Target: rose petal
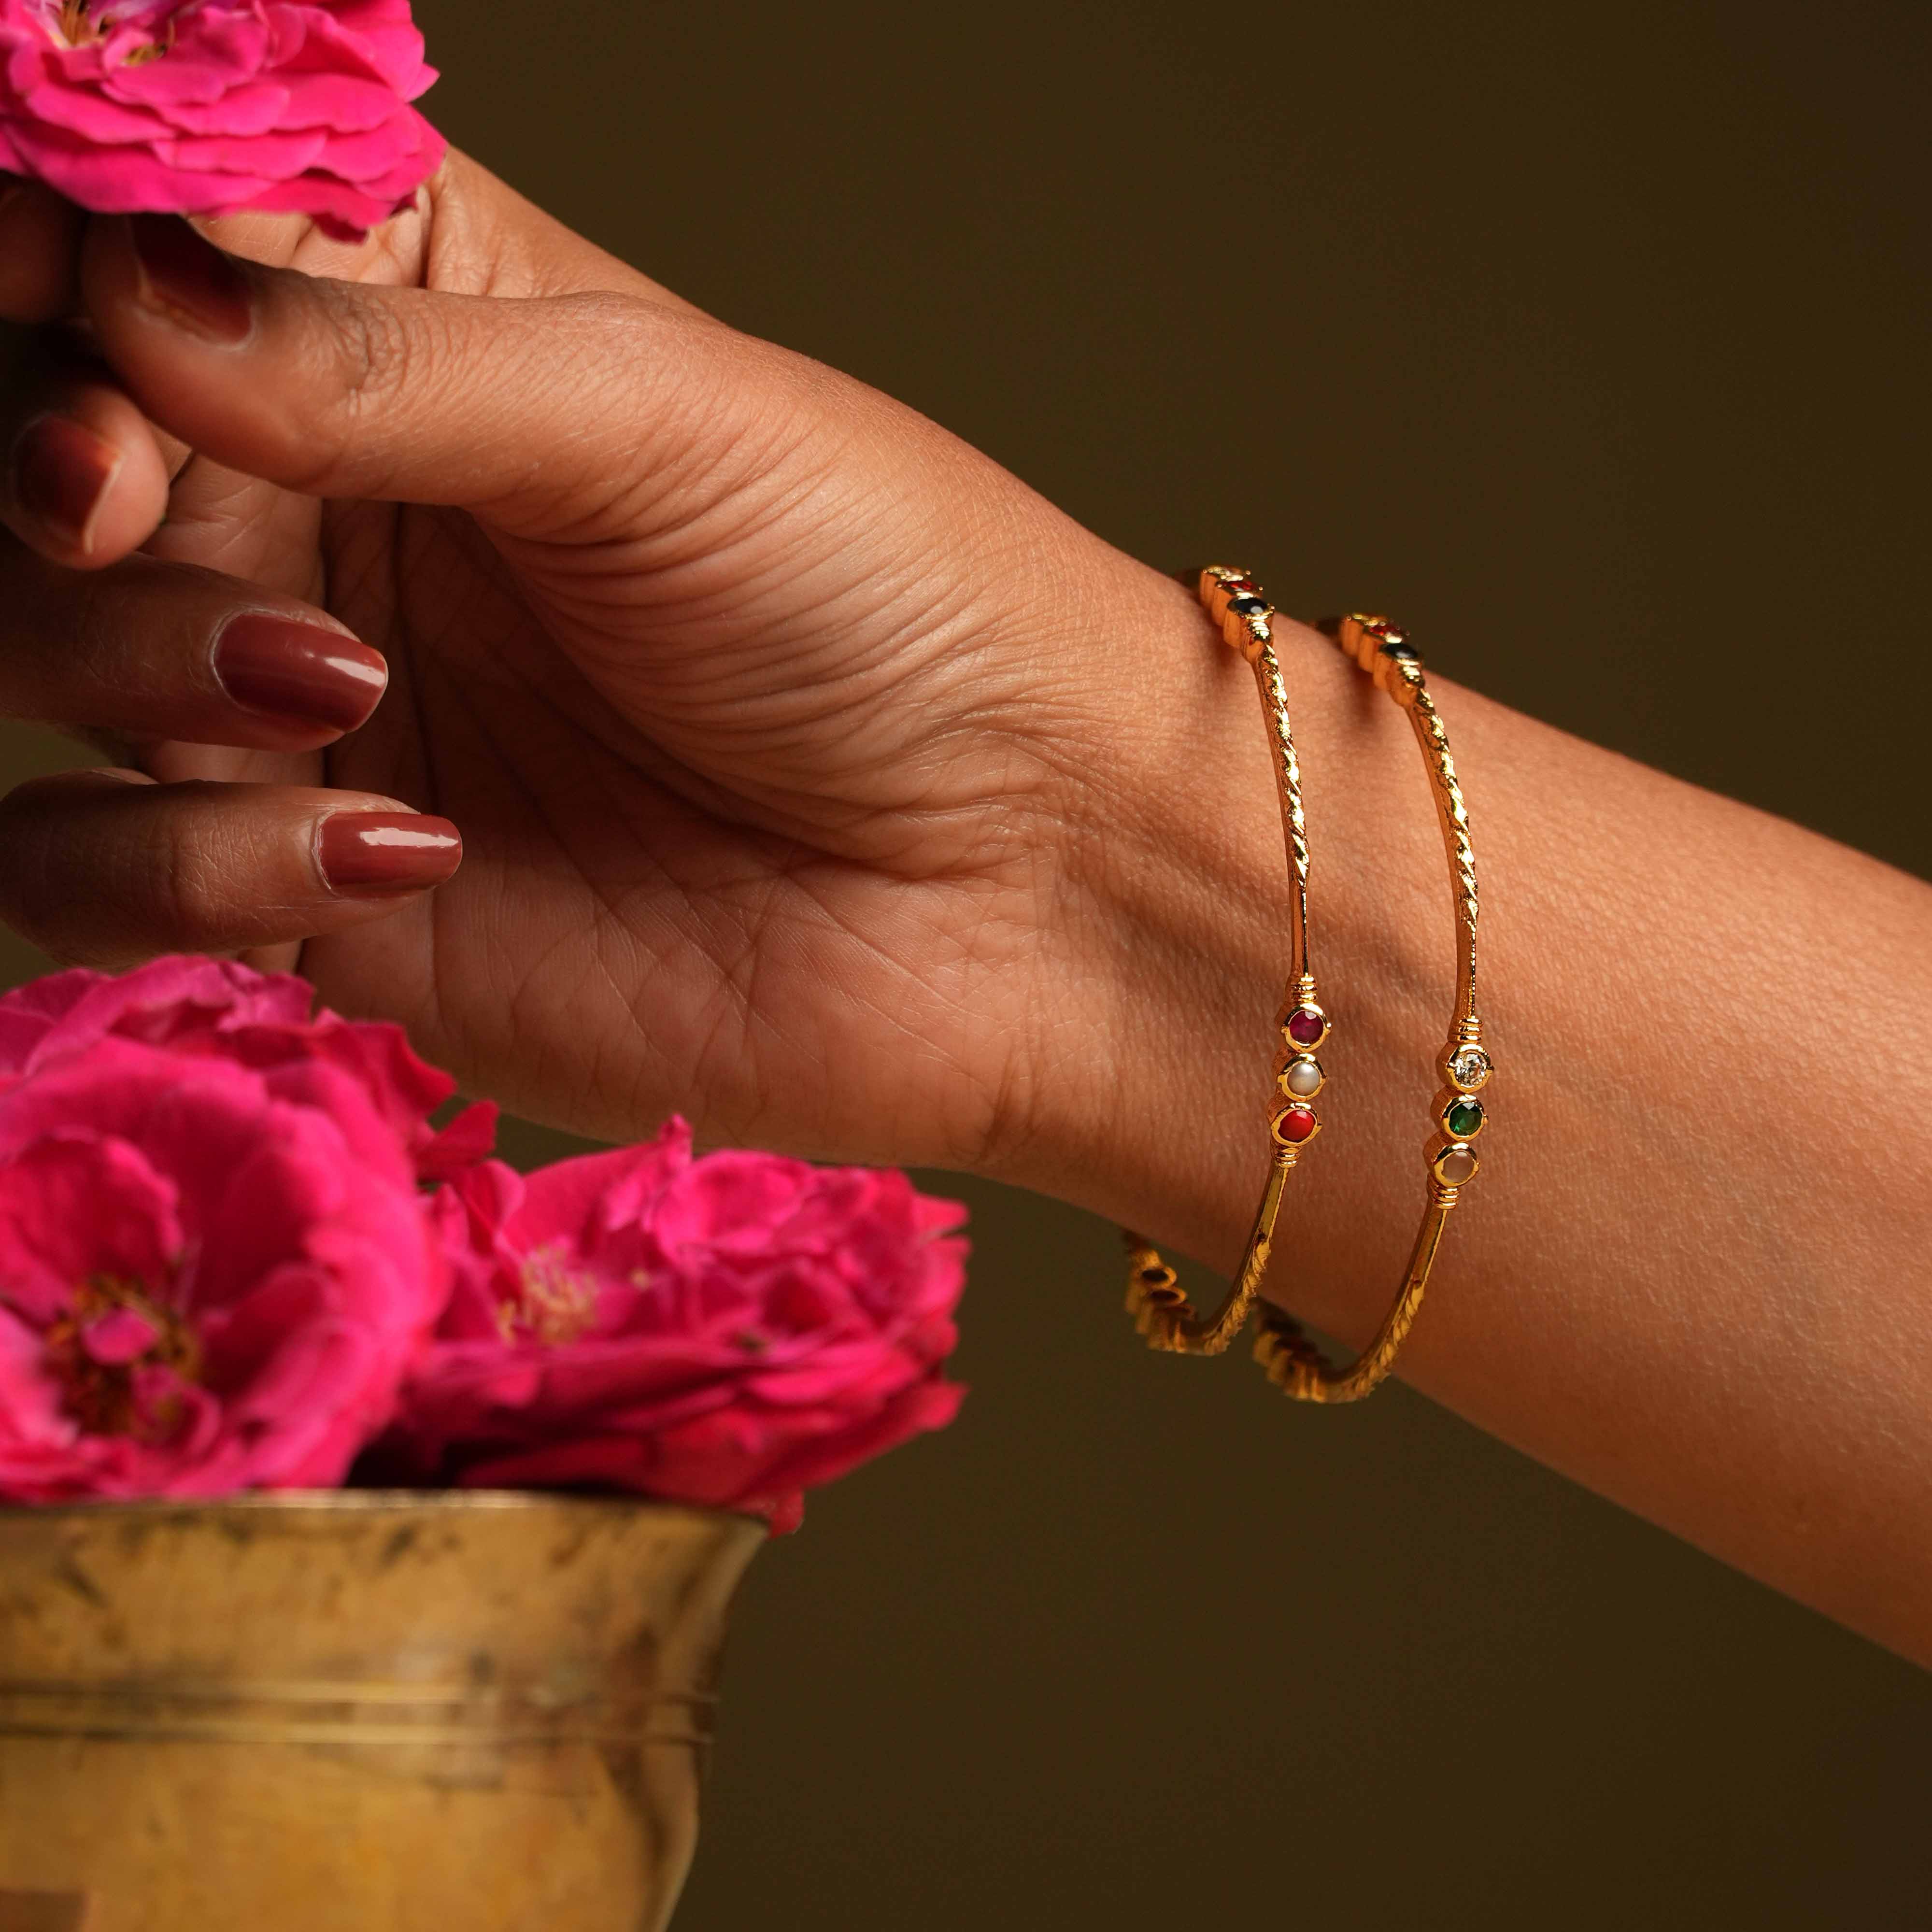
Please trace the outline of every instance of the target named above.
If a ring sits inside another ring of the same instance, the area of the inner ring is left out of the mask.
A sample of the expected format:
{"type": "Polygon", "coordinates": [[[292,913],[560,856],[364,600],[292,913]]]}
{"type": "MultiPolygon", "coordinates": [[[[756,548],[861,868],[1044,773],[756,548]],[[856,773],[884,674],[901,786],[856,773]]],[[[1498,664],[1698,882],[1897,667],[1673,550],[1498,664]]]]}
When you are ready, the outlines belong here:
{"type": "Polygon", "coordinates": [[[75,975],[0,1004],[0,1037],[27,1066],[0,1084],[0,1500],[22,1502],[140,1496],[216,1496],[246,1486],[332,1484],[392,1419],[403,1376],[442,1308],[448,1274],[418,1193],[406,1132],[428,1127],[405,1101],[390,1042],[336,1054],[349,1022],[294,1023],[310,997],[298,983],[189,967],[175,980],[149,969],[118,982],[75,975]]]}
{"type": "Polygon", "coordinates": [[[428,1215],[459,1282],[436,1341],[410,1376],[388,1461],[467,1484],[614,1486],[704,1506],[771,1509],[795,1520],[798,1492],[953,1416],[964,1392],[937,1376],[957,1336],[951,1316],[964,1283],[964,1242],[938,1234],[959,1224],[956,1204],[924,1203],[903,1176],[814,1168],[775,1156],[733,1153],[691,1160],[688,1132],[677,1122],[655,1144],[557,1164],[522,1180],[495,1162],[482,1164],[435,1198],[428,1215]]]}
{"type": "Polygon", "coordinates": [[[86,206],[106,212],[147,210],[200,214],[253,208],[306,213],[334,232],[360,232],[406,205],[442,158],[444,142],[410,104],[434,81],[404,0],[214,0],[118,10],[95,40],[69,47],[51,29],[50,0],[0,0],[0,166],[35,176],[86,206]]]}

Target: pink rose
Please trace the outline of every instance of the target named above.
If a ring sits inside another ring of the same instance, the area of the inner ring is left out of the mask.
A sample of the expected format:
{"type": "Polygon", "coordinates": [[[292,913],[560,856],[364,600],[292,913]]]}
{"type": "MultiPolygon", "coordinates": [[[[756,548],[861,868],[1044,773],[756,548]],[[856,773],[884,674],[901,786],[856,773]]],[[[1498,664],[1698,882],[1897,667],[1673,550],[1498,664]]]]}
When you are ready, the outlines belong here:
{"type": "Polygon", "coordinates": [[[410,103],[434,81],[406,0],[0,0],[0,168],[38,178],[82,206],[104,212],[218,214],[247,210],[305,214],[336,236],[355,239],[406,205],[441,161],[446,143],[410,103]]]}
{"type": "Polygon", "coordinates": [[[80,969],[50,976],[0,997],[0,1087],[111,1036],[144,1042],[180,1054],[216,1055],[264,1072],[283,1070],[283,1093],[299,1077],[317,1084],[345,1079],[358,1088],[411,1154],[422,1178],[444,1179],[490,1153],[497,1109],[482,1102],[460,1112],[439,1133],[428,1118],[454,1090],[455,1082],[415,1055],[401,1028],[388,1023],[349,1022],[325,1010],[310,1018],[312,988],[294,976],[262,974],[240,964],[191,955],[160,958],[117,976],[80,969]]]}
{"type": "Polygon", "coordinates": [[[296,1058],[264,1066],[106,1033],[10,1078],[0,1091],[0,1498],[29,1504],[91,1498],[222,1496],[243,1488],[332,1485],[392,1417],[404,1370],[434,1324],[448,1291],[446,1267],[424,1216],[411,1160],[373,1092],[327,1060],[296,1058]]]}
{"type": "Polygon", "coordinates": [[[958,1204],[921,1197],[901,1173],[824,1169],[766,1154],[722,1152],[694,1162],[688,1129],[674,1120],[653,1144],[558,1163],[524,1178],[495,1161],[482,1164],[440,1193],[433,1208],[453,1267],[452,1296],[435,1342],[406,1387],[401,1425],[388,1451],[439,1480],[480,1486],[616,1487],[702,1506],[754,1510],[790,1528],[802,1513],[802,1492],[917,1432],[950,1421],[964,1392],[939,1375],[957,1340],[952,1316],[963,1284],[966,1243],[943,1237],[964,1219],[958,1204]]]}

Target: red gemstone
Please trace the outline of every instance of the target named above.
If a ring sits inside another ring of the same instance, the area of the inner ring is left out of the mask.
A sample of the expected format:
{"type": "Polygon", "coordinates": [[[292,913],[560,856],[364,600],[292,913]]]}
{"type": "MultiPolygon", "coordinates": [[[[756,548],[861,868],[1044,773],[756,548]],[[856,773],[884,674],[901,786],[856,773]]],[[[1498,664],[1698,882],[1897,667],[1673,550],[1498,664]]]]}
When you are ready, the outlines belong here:
{"type": "Polygon", "coordinates": [[[1290,1144],[1299,1144],[1307,1140],[1316,1131],[1316,1120],[1313,1111],[1304,1107],[1288,1108],[1278,1118],[1277,1127],[1280,1138],[1290,1144]]]}
{"type": "Polygon", "coordinates": [[[1312,1008],[1304,1006],[1296,1009],[1290,1016],[1286,1023],[1288,1033],[1297,1045],[1310,1048],[1319,1043],[1326,1031],[1326,1022],[1323,1016],[1312,1008]]]}
{"type": "Polygon", "coordinates": [[[1222,578],[1219,580],[1221,587],[1232,592],[1254,592],[1258,587],[1253,580],[1245,576],[1222,578]]]}

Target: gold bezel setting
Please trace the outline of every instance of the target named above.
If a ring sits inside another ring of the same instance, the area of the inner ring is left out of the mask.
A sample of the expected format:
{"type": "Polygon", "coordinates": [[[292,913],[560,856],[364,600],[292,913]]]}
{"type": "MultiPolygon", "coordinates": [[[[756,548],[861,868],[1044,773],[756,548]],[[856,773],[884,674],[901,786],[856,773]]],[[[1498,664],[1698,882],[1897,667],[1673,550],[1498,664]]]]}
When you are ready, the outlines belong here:
{"type": "Polygon", "coordinates": [[[1312,1107],[1298,1100],[1292,1105],[1278,1109],[1270,1121],[1270,1134],[1278,1148],[1298,1151],[1309,1144],[1322,1131],[1322,1122],[1312,1107]],[[1300,1131],[1292,1133],[1287,1130],[1290,1122],[1306,1124],[1300,1131]]]}
{"type": "Polygon", "coordinates": [[[1277,1087],[1284,1096],[1292,1101],[1309,1102],[1318,1096],[1327,1084],[1327,1076],[1320,1060],[1312,1054],[1298,1052],[1285,1062],[1277,1080],[1277,1087]],[[1312,1069],[1314,1083],[1304,1089],[1290,1084],[1291,1076],[1302,1069],[1312,1069]]]}
{"type": "Polygon", "coordinates": [[[1280,1024],[1280,1034],[1290,1053],[1297,1058],[1314,1054],[1325,1043],[1332,1029],[1332,1023],[1323,1008],[1310,998],[1299,1000],[1285,1015],[1280,1024]],[[1305,1016],[1315,1020],[1317,1029],[1306,1038],[1294,1031],[1294,1022],[1305,1016]]]}

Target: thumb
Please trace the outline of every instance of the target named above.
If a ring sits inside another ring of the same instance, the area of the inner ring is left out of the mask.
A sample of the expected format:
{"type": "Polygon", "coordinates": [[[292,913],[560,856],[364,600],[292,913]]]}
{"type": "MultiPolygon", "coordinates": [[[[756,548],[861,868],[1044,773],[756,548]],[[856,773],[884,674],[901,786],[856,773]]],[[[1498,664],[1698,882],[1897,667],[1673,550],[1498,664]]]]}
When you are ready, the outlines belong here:
{"type": "Polygon", "coordinates": [[[677,304],[608,292],[514,300],[323,280],[230,256],[174,218],[135,216],[93,223],[82,250],[82,293],[101,350],[148,417],[220,464],[308,494],[464,506],[527,533],[562,520],[594,537],[602,511],[633,494],[637,479],[716,445],[725,371],[749,340],[677,304]]]}

